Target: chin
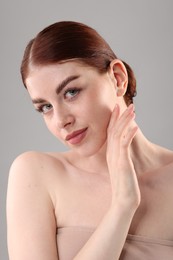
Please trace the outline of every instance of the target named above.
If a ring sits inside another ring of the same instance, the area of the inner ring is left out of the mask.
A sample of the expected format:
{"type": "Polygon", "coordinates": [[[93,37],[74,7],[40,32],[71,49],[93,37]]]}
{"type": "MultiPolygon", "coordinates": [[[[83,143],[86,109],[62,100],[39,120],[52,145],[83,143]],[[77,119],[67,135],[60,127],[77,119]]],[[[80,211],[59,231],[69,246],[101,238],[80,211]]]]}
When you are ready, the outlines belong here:
{"type": "Polygon", "coordinates": [[[106,137],[103,141],[92,143],[92,144],[88,142],[89,143],[84,143],[83,145],[76,147],[70,147],[71,151],[74,152],[80,156],[85,157],[91,157],[96,155],[100,153],[105,153],[106,155],[106,137]]]}

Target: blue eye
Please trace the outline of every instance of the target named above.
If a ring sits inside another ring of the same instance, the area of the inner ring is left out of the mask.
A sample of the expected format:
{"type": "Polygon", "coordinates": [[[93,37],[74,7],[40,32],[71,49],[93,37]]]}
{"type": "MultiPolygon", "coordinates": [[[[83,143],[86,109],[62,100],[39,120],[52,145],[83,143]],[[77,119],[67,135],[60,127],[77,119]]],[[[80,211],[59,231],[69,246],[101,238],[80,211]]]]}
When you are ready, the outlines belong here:
{"type": "Polygon", "coordinates": [[[52,105],[50,104],[45,104],[43,105],[39,106],[41,107],[36,108],[37,111],[41,113],[45,114],[51,110],[52,109],[52,105]]]}
{"type": "Polygon", "coordinates": [[[64,96],[65,98],[70,99],[74,97],[78,94],[79,94],[80,90],[81,89],[74,88],[73,89],[69,89],[65,91],[64,96]]]}

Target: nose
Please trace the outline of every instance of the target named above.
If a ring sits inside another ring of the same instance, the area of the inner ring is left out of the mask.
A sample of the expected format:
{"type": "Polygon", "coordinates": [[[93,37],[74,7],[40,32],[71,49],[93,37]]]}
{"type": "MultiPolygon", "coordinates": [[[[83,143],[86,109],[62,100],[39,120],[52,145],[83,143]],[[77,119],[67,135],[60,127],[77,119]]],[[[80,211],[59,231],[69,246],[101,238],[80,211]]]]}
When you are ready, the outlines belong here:
{"type": "Polygon", "coordinates": [[[65,128],[67,128],[73,125],[75,121],[75,119],[70,110],[71,109],[64,109],[66,108],[59,109],[59,108],[54,111],[54,119],[58,128],[60,129],[65,128]]]}
{"type": "Polygon", "coordinates": [[[57,125],[59,129],[65,128],[69,128],[68,127],[73,125],[74,121],[73,117],[69,115],[69,116],[60,120],[60,118],[57,122],[57,125]]]}

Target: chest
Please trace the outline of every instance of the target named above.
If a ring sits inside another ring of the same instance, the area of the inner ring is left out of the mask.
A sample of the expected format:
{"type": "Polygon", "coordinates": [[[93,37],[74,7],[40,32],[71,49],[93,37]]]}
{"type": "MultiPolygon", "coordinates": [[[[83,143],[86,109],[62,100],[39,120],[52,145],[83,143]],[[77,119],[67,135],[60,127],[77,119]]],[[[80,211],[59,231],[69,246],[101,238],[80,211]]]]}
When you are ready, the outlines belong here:
{"type": "MultiPolygon", "coordinates": [[[[58,221],[58,225],[63,227],[68,226],[96,227],[107,212],[111,202],[111,186],[108,178],[100,178],[96,177],[92,178],[80,178],[76,177],[68,181],[57,195],[59,203],[56,209],[56,213],[58,221]]],[[[163,239],[173,239],[173,227],[172,223],[173,215],[173,195],[171,182],[168,182],[166,186],[162,181],[157,182],[145,182],[140,184],[141,198],[141,203],[132,220],[129,232],[131,234],[135,234],[152,237],[159,237],[163,239]]]]}
{"type": "Polygon", "coordinates": [[[130,228],[129,233],[134,234],[156,238],[173,240],[173,227],[172,223],[173,215],[173,195],[171,186],[169,184],[166,186],[161,186],[160,183],[157,187],[147,186],[141,187],[141,203],[134,216],[130,228]]]}

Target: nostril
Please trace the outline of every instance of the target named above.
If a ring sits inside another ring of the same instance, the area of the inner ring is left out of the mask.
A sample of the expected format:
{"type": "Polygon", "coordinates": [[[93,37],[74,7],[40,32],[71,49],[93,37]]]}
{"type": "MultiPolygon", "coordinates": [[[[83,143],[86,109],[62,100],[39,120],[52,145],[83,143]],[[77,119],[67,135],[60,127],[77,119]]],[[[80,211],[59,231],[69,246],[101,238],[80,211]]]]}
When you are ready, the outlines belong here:
{"type": "Polygon", "coordinates": [[[64,123],[64,128],[72,124],[73,123],[69,122],[65,124],[64,123]]]}
{"type": "Polygon", "coordinates": [[[63,120],[59,120],[59,123],[58,124],[60,128],[66,128],[73,125],[75,121],[74,117],[70,116],[69,116],[63,120]]]}

